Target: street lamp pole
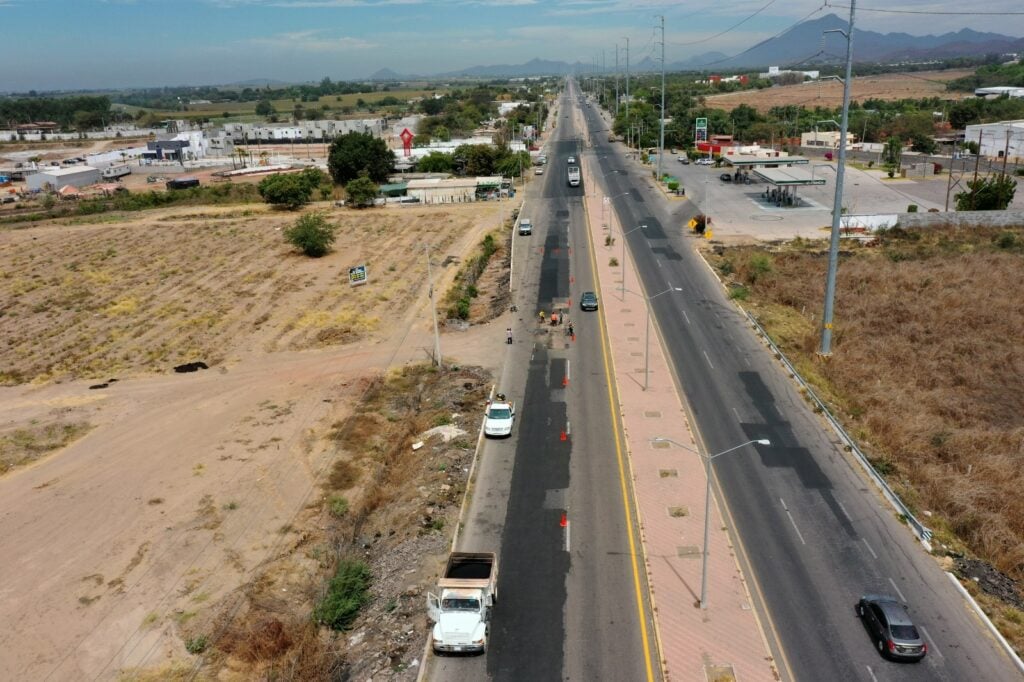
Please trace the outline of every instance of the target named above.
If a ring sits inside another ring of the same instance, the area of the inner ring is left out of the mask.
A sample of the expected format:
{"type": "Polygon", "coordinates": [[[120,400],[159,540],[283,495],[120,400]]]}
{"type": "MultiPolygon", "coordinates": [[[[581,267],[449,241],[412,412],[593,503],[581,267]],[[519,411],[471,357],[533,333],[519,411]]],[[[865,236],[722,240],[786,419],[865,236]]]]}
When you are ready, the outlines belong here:
{"type": "Polygon", "coordinates": [[[621,227],[620,231],[622,242],[621,246],[622,250],[622,257],[620,263],[623,275],[621,286],[621,299],[624,300],[625,292],[625,250],[626,236],[638,230],[644,229],[648,226],[644,224],[625,232],[621,232],[621,227]]]}
{"type": "Polygon", "coordinates": [[[670,443],[688,450],[697,454],[704,460],[706,479],[704,529],[701,587],[700,608],[707,610],[707,577],[708,557],[711,486],[711,461],[716,458],[752,444],[757,444],[770,447],[771,443],[769,439],[759,439],[751,440],[715,454],[706,456],[701,454],[697,449],[668,438],[654,437],[651,442],[663,442],[670,443]]]}
{"type": "Polygon", "coordinates": [[[651,301],[655,298],[664,294],[676,291],[682,291],[682,288],[669,285],[669,287],[663,291],[648,297],[646,297],[639,293],[631,290],[625,290],[629,292],[645,299],[645,309],[646,313],[645,326],[645,352],[644,373],[645,377],[644,386],[644,391],[647,391],[649,387],[649,338],[651,310],[651,301]]]}

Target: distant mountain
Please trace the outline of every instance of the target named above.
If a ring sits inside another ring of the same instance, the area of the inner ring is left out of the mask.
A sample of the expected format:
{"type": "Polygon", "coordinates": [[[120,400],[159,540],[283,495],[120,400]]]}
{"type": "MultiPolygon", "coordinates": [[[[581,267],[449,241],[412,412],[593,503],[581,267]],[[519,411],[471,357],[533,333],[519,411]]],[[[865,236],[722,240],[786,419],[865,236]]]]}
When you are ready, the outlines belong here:
{"type": "Polygon", "coordinates": [[[517,65],[511,65],[505,64],[501,65],[475,66],[460,70],[439,75],[445,77],[467,76],[472,77],[516,77],[562,75],[573,71],[573,66],[563,61],[557,61],[543,60],[535,58],[523,64],[517,65]]]}
{"type": "Polygon", "coordinates": [[[408,76],[403,76],[388,68],[383,68],[370,75],[368,80],[373,81],[394,81],[408,79],[408,76]]]}
{"type": "Polygon", "coordinates": [[[293,83],[274,79],[251,79],[247,80],[223,84],[226,87],[253,87],[280,87],[290,85],[293,83]]]}
{"type": "MultiPolygon", "coordinates": [[[[891,62],[934,59],[1017,51],[1024,48],[1024,39],[992,33],[983,33],[967,29],[941,35],[914,36],[906,33],[884,33],[854,29],[854,60],[858,62],[891,62]]],[[[846,30],[848,22],[834,13],[821,18],[801,23],[779,36],[762,42],[740,55],[719,61],[713,68],[721,69],[830,63],[842,62],[845,58],[846,41],[840,34],[824,32],[837,29],[846,30]]]]}

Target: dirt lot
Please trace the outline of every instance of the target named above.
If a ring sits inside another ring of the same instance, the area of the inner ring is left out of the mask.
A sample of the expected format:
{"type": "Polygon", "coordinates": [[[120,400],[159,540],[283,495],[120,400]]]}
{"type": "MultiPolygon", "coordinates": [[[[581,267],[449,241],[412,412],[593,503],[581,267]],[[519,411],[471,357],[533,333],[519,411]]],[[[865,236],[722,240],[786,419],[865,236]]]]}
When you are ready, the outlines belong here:
{"type": "MultiPolygon", "coordinates": [[[[165,679],[198,660],[188,653],[238,602],[228,598],[243,593],[310,606],[309,590],[336,553],[314,548],[333,537],[325,520],[323,477],[339,456],[338,426],[351,416],[375,374],[427,357],[432,344],[422,244],[432,242],[443,291],[459,263],[497,223],[497,204],[328,212],[341,227],[333,254],[314,261],[295,254],[283,243],[280,230],[296,217],[259,206],[167,209],[122,215],[110,214],[0,232],[1,367],[7,386],[0,388],[0,446],[16,445],[35,454],[0,479],[1,622],[19,624],[0,632],[0,679],[110,679],[128,667],[134,679],[165,679]],[[368,264],[371,284],[351,289],[345,281],[349,265],[368,264]],[[184,375],[171,372],[172,365],[201,360],[211,368],[184,375]],[[267,571],[284,555],[295,562],[267,571]]],[[[504,340],[499,330],[480,327],[444,336],[444,355],[492,369],[504,340]]],[[[437,539],[414,533],[391,540],[411,557],[437,548],[437,539]]],[[[389,610],[391,596],[374,605],[382,613],[419,613],[419,596],[389,610]]],[[[233,679],[248,679],[258,660],[229,658],[233,679]]],[[[431,412],[398,422],[409,428],[452,407],[441,399],[431,412]]],[[[375,533],[399,522],[385,517],[364,522],[375,533]]],[[[436,453],[460,462],[466,443],[436,453]]],[[[364,509],[358,492],[347,492],[354,512],[364,509]]],[[[462,380],[482,390],[484,373],[462,380]]],[[[360,465],[370,481],[376,468],[370,460],[360,465]]],[[[381,584],[373,589],[393,593],[395,585],[381,584]]]]}
{"type": "MultiPolygon", "coordinates": [[[[827,258],[825,242],[797,240],[787,246],[729,248],[711,259],[728,280],[743,287],[734,289],[809,381],[813,382],[882,474],[933,532],[937,553],[973,557],[1002,572],[1002,581],[989,577],[977,584],[977,590],[989,591],[988,612],[1019,651],[1024,650],[1024,614],[1020,609],[1024,571],[1024,504],[1018,490],[1024,473],[1024,390],[1021,383],[1024,360],[1020,337],[1024,316],[1017,293],[1024,261],[1024,226],[1012,230],[939,228],[917,232],[892,231],[873,247],[846,245],[838,272],[834,355],[826,362],[816,355],[827,258]],[[1006,599],[1007,590],[1016,590],[1016,598],[1006,599]]],[[[973,578],[978,561],[960,572],[973,578]]]]}
{"type": "MultiPolygon", "coordinates": [[[[964,92],[946,92],[945,87],[946,82],[971,74],[973,69],[898,74],[887,74],[854,78],[851,96],[852,101],[863,101],[870,98],[884,100],[917,99],[931,97],[953,100],[974,96],[964,92]]],[[[764,90],[752,90],[711,96],[707,98],[708,106],[729,111],[741,104],[747,104],[764,113],[776,106],[795,105],[809,107],[839,107],[842,103],[842,85],[839,81],[829,80],[825,81],[775,87],[764,90]]]]}

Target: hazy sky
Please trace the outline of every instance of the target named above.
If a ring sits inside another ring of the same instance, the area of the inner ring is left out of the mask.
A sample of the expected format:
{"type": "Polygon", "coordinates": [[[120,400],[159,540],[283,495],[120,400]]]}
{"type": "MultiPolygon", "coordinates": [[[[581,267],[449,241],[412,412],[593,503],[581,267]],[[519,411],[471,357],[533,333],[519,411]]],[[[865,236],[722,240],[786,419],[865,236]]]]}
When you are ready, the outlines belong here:
{"type": "MultiPolygon", "coordinates": [[[[668,62],[715,50],[731,55],[779,32],[805,16],[815,18],[831,12],[846,16],[848,8],[823,6],[820,0],[739,0],[733,3],[712,0],[351,0],[0,0],[0,37],[6,62],[0,70],[0,91],[224,83],[261,78],[296,81],[363,78],[384,67],[400,73],[438,73],[476,65],[520,63],[536,58],[590,63],[604,51],[608,69],[613,65],[616,41],[624,53],[625,37],[631,41],[631,63],[656,54],[655,15],[666,16],[666,55],[668,62]]],[[[898,6],[881,0],[871,0],[858,7],[857,27],[885,32],[941,33],[966,27],[1018,36],[1024,34],[1024,17],[881,14],[865,10],[898,6]]],[[[903,0],[898,8],[949,12],[966,11],[967,5],[953,0],[903,0]]],[[[986,12],[1021,11],[1021,0],[985,0],[986,12]]]]}

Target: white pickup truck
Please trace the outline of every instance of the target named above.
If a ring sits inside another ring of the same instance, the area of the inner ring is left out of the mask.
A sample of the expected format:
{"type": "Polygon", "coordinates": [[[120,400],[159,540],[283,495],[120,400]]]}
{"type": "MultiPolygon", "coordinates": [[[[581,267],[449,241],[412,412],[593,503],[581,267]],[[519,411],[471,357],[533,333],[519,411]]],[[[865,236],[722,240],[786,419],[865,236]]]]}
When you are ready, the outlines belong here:
{"type": "Polygon", "coordinates": [[[449,558],[443,576],[438,582],[439,596],[428,592],[427,609],[429,618],[435,623],[432,632],[432,648],[435,653],[485,652],[486,648],[491,612],[497,601],[498,564],[494,553],[452,552],[449,558]]]}

